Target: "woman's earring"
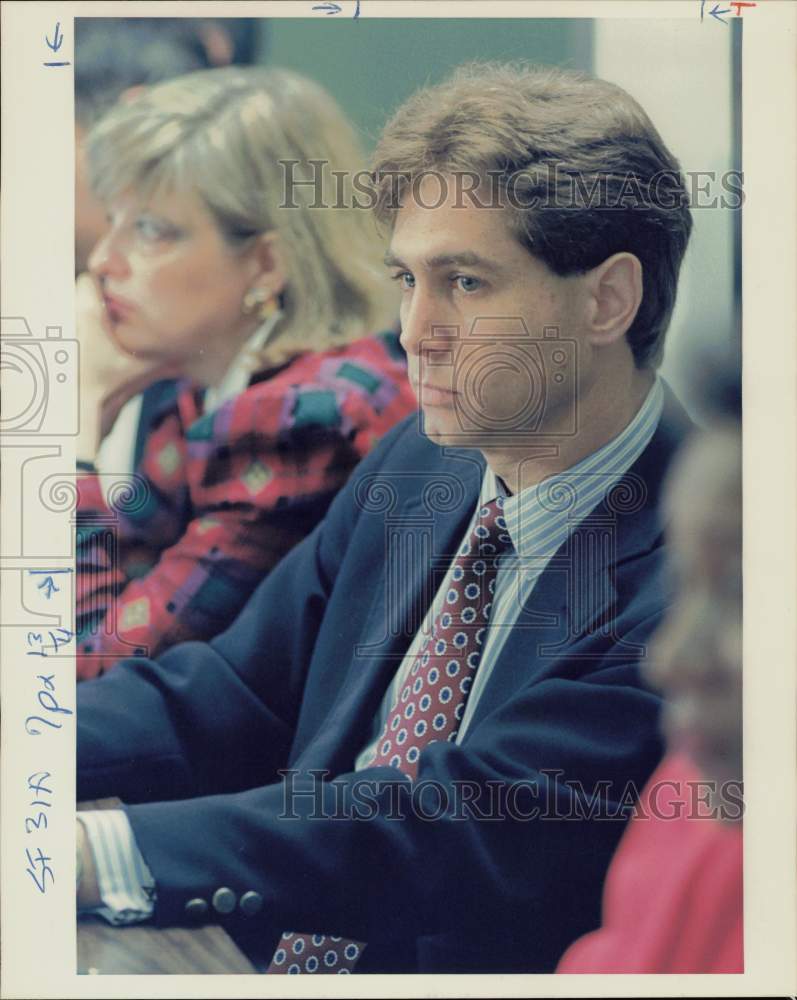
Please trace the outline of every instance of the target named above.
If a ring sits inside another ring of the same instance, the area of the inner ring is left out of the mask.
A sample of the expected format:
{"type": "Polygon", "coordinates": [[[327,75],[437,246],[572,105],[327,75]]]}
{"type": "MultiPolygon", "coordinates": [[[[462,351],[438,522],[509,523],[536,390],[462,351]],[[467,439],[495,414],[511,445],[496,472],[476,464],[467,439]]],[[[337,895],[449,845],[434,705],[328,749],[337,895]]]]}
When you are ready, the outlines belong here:
{"type": "Polygon", "coordinates": [[[279,300],[277,295],[269,295],[265,289],[257,287],[251,289],[244,295],[242,305],[242,310],[245,314],[250,315],[256,314],[259,319],[263,321],[267,319],[279,310],[279,300]]]}

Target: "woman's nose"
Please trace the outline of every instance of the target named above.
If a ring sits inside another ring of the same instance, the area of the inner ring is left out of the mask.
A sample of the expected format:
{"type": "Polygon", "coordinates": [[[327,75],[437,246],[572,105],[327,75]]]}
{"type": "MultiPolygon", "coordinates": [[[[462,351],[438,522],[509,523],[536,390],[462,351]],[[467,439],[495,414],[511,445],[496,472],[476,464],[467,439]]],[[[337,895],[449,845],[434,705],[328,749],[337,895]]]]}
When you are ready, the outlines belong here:
{"type": "Polygon", "coordinates": [[[708,670],[715,657],[716,641],[716,609],[712,602],[698,593],[688,593],[687,598],[671,609],[665,621],[656,634],[645,670],[648,681],[666,693],[673,693],[687,687],[699,686],[701,676],[708,670]]]}
{"type": "Polygon", "coordinates": [[[108,233],[100,238],[89,255],[87,265],[91,274],[98,278],[112,277],[117,278],[125,277],[129,270],[126,258],[118,245],[118,241],[112,233],[108,233]]]}

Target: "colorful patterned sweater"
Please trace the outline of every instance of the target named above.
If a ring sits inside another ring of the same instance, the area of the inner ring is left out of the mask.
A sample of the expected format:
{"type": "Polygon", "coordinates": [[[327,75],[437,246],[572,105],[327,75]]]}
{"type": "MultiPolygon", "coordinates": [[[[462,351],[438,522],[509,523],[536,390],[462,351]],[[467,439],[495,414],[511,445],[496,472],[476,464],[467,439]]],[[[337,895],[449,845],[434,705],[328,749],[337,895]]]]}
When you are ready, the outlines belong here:
{"type": "Polygon", "coordinates": [[[90,466],[80,475],[77,520],[77,588],[78,678],[98,675],[123,656],[154,656],[180,640],[209,639],[230,624],[256,585],[281,558],[321,520],[331,500],[366,453],[394,425],[416,407],[406,373],[406,361],[395,333],[387,332],[331,351],[303,354],[283,366],[256,374],[245,390],[210,413],[202,413],[203,391],[185,382],[162,382],[148,390],[147,432],[135,464],[135,476],[102,477],[90,466]]]}

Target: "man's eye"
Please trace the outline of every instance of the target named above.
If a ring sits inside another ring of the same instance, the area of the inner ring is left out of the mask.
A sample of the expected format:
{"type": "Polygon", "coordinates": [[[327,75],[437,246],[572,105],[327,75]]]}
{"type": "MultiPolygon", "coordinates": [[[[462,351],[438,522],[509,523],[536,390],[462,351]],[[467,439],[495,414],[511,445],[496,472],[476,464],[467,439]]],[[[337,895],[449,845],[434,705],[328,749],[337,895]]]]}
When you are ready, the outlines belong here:
{"type": "Polygon", "coordinates": [[[392,281],[397,281],[402,289],[409,289],[414,287],[415,280],[413,275],[409,272],[403,271],[405,272],[399,272],[391,276],[392,281]]]}
{"type": "Polygon", "coordinates": [[[481,281],[474,277],[466,275],[457,275],[452,279],[458,283],[461,290],[465,292],[472,292],[478,290],[481,286],[481,281]]]}

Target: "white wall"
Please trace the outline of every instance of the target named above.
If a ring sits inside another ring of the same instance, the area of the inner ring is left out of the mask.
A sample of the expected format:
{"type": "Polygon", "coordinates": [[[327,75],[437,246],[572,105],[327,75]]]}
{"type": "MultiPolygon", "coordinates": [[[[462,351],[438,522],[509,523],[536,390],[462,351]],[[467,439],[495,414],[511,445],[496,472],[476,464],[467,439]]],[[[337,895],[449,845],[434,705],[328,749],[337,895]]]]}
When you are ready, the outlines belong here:
{"type": "MultiPolygon", "coordinates": [[[[697,17],[687,20],[595,20],[594,25],[594,73],[623,87],[641,103],[684,171],[715,171],[718,176],[733,168],[731,28],[709,17],[702,24],[697,17]]],[[[667,346],[662,372],[685,403],[690,404],[686,377],[696,347],[729,341],[733,337],[735,312],[733,289],[733,212],[727,209],[693,207],[694,228],[681,273],[677,305],[667,337],[667,346]]]]}

